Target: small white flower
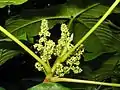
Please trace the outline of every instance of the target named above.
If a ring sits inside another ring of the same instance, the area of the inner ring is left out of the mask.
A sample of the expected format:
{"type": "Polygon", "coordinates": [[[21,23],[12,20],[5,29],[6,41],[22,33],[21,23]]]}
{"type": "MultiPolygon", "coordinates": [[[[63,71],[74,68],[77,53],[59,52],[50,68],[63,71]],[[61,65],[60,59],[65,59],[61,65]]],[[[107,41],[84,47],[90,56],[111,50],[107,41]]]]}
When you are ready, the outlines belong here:
{"type": "Polygon", "coordinates": [[[43,69],[42,65],[38,62],[36,62],[35,65],[36,69],[38,69],[38,71],[42,71],[43,69]]]}

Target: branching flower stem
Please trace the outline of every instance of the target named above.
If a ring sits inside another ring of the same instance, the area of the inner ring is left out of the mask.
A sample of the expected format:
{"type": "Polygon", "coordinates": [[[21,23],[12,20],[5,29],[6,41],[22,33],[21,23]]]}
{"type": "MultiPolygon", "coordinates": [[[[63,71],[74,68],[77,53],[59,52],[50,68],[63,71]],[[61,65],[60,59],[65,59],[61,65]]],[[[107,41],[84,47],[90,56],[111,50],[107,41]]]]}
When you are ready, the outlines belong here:
{"type": "Polygon", "coordinates": [[[20,46],[26,51],[40,63],[42,64],[45,70],[45,74],[47,74],[47,75],[51,73],[51,67],[50,67],[44,62],[31,50],[25,45],[14,36],[7,31],[7,30],[0,26],[0,31],[1,31],[15,42],[20,46]]]}
{"type": "MultiPolygon", "coordinates": [[[[86,33],[74,47],[67,53],[63,56],[58,58],[53,67],[52,68],[52,72],[54,72],[57,66],[56,62],[57,63],[60,63],[65,61],[67,58],[68,57],[72,54],[72,52],[86,40],[96,29],[107,17],[114,9],[118,4],[119,4],[120,0],[116,0],[108,10],[96,24],[86,33]]],[[[73,21],[73,20],[72,19],[72,21],[73,21]]]]}
{"type": "Polygon", "coordinates": [[[51,80],[53,82],[69,82],[80,83],[84,84],[82,83],[87,84],[101,85],[107,86],[120,87],[120,84],[112,83],[99,82],[95,81],[81,80],[68,78],[64,78],[52,77],[51,80]]]}

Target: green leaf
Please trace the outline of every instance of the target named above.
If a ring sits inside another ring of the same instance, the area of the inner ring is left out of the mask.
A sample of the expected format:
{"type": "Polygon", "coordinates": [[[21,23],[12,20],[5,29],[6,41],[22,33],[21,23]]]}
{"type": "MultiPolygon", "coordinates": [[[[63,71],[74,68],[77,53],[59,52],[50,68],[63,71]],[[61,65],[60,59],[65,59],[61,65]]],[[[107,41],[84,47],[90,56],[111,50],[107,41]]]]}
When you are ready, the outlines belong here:
{"type": "MultiPolygon", "coordinates": [[[[50,30],[55,24],[59,23],[63,23],[66,20],[71,19],[71,16],[75,16],[79,14],[80,14],[82,18],[84,16],[86,15],[88,17],[93,17],[91,18],[96,17],[94,18],[99,17],[105,13],[108,8],[108,6],[103,5],[99,3],[97,4],[94,3],[96,2],[89,1],[90,2],[92,3],[88,3],[88,2],[87,0],[86,4],[84,0],[79,0],[73,1],[75,0],[70,0],[70,1],[66,3],[61,5],[55,6],[52,7],[39,10],[26,10],[22,12],[20,17],[15,17],[10,19],[6,21],[6,25],[5,26],[6,28],[9,32],[17,37],[21,36],[23,33],[27,33],[25,34],[27,35],[29,39],[38,34],[38,33],[40,29],[40,24],[42,19],[49,19],[50,23],[49,22],[50,30]]],[[[119,10],[120,9],[116,10],[113,12],[118,12],[119,10]]]]}
{"type": "Polygon", "coordinates": [[[4,88],[0,87],[0,90],[6,90],[4,88]]]}
{"type": "Polygon", "coordinates": [[[28,0],[0,0],[0,8],[2,8],[6,6],[7,5],[18,5],[23,3],[27,1],[28,0]]]}
{"type": "Polygon", "coordinates": [[[6,62],[7,60],[11,59],[22,52],[22,50],[17,44],[13,42],[9,39],[0,39],[0,66],[6,62]]]}
{"type": "MultiPolygon", "coordinates": [[[[37,16],[29,18],[15,17],[10,19],[6,21],[6,26],[5,26],[8,31],[13,35],[17,37],[19,39],[25,40],[29,40],[33,38],[33,36],[39,35],[38,34],[40,30],[41,20],[44,18],[40,17],[35,17],[37,16]]],[[[66,20],[59,20],[53,19],[55,20],[49,20],[49,27],[50,29],[54,27],[54,25],[58,24],[56,23],[61,23],[65,21],[66,20]]],[[[7,38],[6,35],[2,34],[1,35],[3,38],[7,38]]]]}
{"type": "Polygon", "coordinates": [[[120,62],[120,55],[113,55],[113,56],[106,60],[100,67],[100,68],[94,71],[92,71],[94,72],[89,75],[92,76],[93,79],[98,80],[105,80],[103,79],[113,76],[111,75],[115,75],[112,73],[114,73],[116,65],[118,65],[120,62]]]}
{"type": "MultiPolygon", "coordinates": [[[[22,34],[26,34],[27,38],[25,37],[21,39],[26,40],[30,40],[32,43],[31,39],[32,41],[33,36],[36,36],[40,30],[40,24],[42,19],[49,19],[50,24],[49,22],[50,30],[55,24],[60,23],[62,23],[66,21],[71,19],[71,16],[75,16],[78,15],[79,17],[79,23],[80,25],[76,24],[78,25],[75,24],[74,29],[75,37],[74,39],[75,43],[97,22],[99,17],[103,15],[107,10],[109,7],[109,5],[101,3],[101,1],[93,2],[94,1],[90,1],[84,2],[87,0],[68,0],[70,1],[66,3],[61,5],[55,6],[52,7],[39,10],[26,10],[22,13],[20,17],[15,17],[8,20],[7,21],[5,26],[8,31],[12,34],[18,38],[18,37],[24,35],[22,34]]],[[[119,44],[119,40],[115,41],[117,40],[113,38],[116,34],[114,35],[110,28],[106,22],[103,24],[103,28],[102,25],[97,31],[99,32],[94,32],[94,34],[89,37],[89,39],[85,41],[85,49],[90,53],[85,53],[85,60],[91,60],[105,52],[111,52],[116,49],[119,50],[118,46],[119,44]],[[111,48],[113,44],[114,43],[111,43],[112,40],[116,42],[115,45],[116,47],[111,48]],[[105,34],[107,33],[108,35],[105,34]],[[95,42],[97,43],[94,43],[95,42]]],[[[113,11],[114,13],[118,13],[120,10],[120,8],[118,8],[113,11]]],[[[3,36],[5,38],[6,36],[4,35],[0,35],[3,36]]]]}
{"type": "MultiPolygon", "coordinates": [[[[106,81],[111,79],[111,83],[119,83],[119,79],[120,73],[116,74],[116,69],[117,67],[120,63],[120,55],[118,54],[111,53],[107,53],[105,54],[104,54],[98,57],[91,61],[85,61],[87,62],[84,62],[88,64],[83,66],[83,67],[87,67],[87,68],[82,70],[85,72],[87,72],[90,68],[92,71],[93,72],[88,72],[88,73],[87,75],[83,75],[88,79],[93,81],[96,80],[94,81],[108,82],[106,81]],[[114,78],[114,82],[113,80],[114,78]]],[[[96,89],[97,90],[98,87],[100,89],[105,86],[100,86],[94,85],[90,87],[93,88],[95,87],[96,89]]],[[[89,90],[93,90],[95,89],[91,89],[89,90]]]]}
{"type": "Polygon", "coordinates": [[[41,83],[43,84],[39,84],[35,86],[32,86],[34,87],[27,89],[30,90],[72,90],[68,88],[61,85],[57,83],[41,83]]]}
{"type": "MultiPolygon", "coordinates": [[[[59,5],[53,6],[49,7],[51,8],[38,9],[36,10],[37,9],[22,10],[24,11],[20,14],[25,17],[34,16],[41,16],[42,18],[53,19],[53,18],[55,19],[56,18],[61,19],[59,18],[63,19],[61,18],[66,19],[71,19],[71,16],[75,16],[78,15],[82,17],[86,16],[90,18],[97,18],[104,14],[108,9],[113,2],[113,0],[111,4],[110,5],[108,1],[107,4],[104,3],[100,0],[95,1],[97,0],[69,0],[67,3],[59,5]]],[[[112,11],[115,13],[119,13],[120,9],[120,8],[116,8],[112,11]]],[[[111,0],[110,1],[111,3],[111,0]]]]}
{"type": "MultiPolygon", "coordinates": [[[[112,24],[111,25],[109,21],[104,21],[97,29],[97,30],[92,33],[93,34],[89,36],[86,41],[83,42],[85,43],[83,43],[85,47],[85,50],[89,53],[85,53],[85,59],[86,61],[91,60],[104,53],[109,52],[120,51],[120,48],[117,46],[120,44],[119,35],[114,33],[114,30],[115,32],[116,28],[111,28],[112,24]]],[[[76,43],[91,29],[97,22],[100,18],[100,16],[101,16],[108,10],[109,6],[110,5],[104,4],[102,4],[100,0],[97,0],[98,4],[94,4],[92,7],[92,5],[87,7],[88,8],[83,9],[83,13],[82,11],[78,13],[77,20],[79,21],[74,22],[73,28],[74,36],[74,42],[76,43]]],[[[120,8],[116,8],[113,12],[114,13],[119,13],[119,10],[120,8]]]]}
{"type": "MultiPolygon", "coordinates": [[[[93,32],[92,35],[91,35],[86,39],[84,43],[83,43],[87,52],[86,54],[85,52],[85,59],[86,61],[91,60],[104,53],[112,52],[117,51],[118,51],[119,53],[120,49],[118,46],[120,43],[119,37],[120,38],[118,34],[114,32],[116,28],[115,29],[111,28],[112,25],[108,22],[110,21],[105,21],[96,29],[97,30],[93,32]]],[[[76,43],[88,32],[90,28],[92,28],[99,19],[93,18],[89,19],[91,18],[87,18],[81,17],[82,18],[78,18],[78,20],[79,22],[74,24],[74,42],[76,43]]]]}
{"type": "Polygon", "coordinates": [[[19,54],[20,54],[20,52],[15,50],[10,50],[4,49],[0,49],[0,66],[6,62],[8,60],[19,54]]]}

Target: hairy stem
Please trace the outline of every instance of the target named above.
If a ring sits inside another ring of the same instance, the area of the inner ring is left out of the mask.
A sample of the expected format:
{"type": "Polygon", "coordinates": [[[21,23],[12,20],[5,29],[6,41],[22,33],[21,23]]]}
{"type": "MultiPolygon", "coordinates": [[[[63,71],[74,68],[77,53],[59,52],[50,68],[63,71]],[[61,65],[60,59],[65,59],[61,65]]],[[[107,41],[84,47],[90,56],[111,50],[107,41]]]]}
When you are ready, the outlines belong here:
{"type": "Polygon", "coordinates": [[[99,82],[95,81],[81,80],[68,78],[64,78],[52,77],[51,80],[53,82],[69,82],[80,83],[89,84],[100,85],[109,86],[116,87],[120,87],[120,84],[112,83],[99,82]]]}
{"type": "Polygon", "coordinates": [[[2,27],[0,25],[0,31],[1,31],[15,42],[20,46],[33,57],[39,62],[42,64],[45,69],[45,73],[47,74],[51,73],[51,68],[39,58],[36,54],[25,45],[14,36],[11,34],[6,30],[2,27]]]}

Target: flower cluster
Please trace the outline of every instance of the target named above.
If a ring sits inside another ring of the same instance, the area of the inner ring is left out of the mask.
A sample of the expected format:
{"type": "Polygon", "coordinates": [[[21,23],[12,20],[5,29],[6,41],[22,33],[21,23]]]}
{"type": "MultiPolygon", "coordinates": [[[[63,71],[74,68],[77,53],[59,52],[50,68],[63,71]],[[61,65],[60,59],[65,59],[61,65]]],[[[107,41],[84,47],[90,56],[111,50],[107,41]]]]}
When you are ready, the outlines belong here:
{"type": "Polygon", "coordinates": [[[81,55],[83,54],[84,50],[84,48],[81,48],[84,46],[82,45],[78,47],[76,51],[75,50],[71,56],[67,58],[66,62],[65,62],[62,64],[58,64],[56,69],[56,73],[55,76],[59,76],[62,77],[66,74],[67,74],[71,73],[69,72],[72,71],[76,74],[80,73],[81,71],[82,73],[82,69],[80,67],[80,63],[81,55]]]}
{"type": "MultiPolygon", "coordinates": [[[[66,24],[62,24],[61,27],[61,37],[58,41],[58,43],[56,46],[54,41],[49,39],[50,35],[48,24],[48,21],[46,20],[42,20],[40,29],[42,30],[39,33],[40,38],[38,43],[34,44],[34,48],[39,52],[40,56],[39,56],[45,63],[50,64],[48,63],[50,59],[52,59],[51,55],[52,56],[53,55],[58,57],[62,57],[63,56],[73,48],[75,46],[70,42],[74,39],[72,39],[68,30],[68,28],[66,24]]],[[[68,57],[65,62],[58,64],[55,71],[55,76],[57,76],[61,77],[65,75],[65,74],[69,74],[71,72],[69,71],[73,71],[76,74],[81,72],[83,70],[80,67],[80,63],[81,55],[83,54],[84,50],[83,45],[79,46],[73,53],[73,54],[68,57]]],[[[40,71],[42,71],[44,69],[40,63],[38,61],[35,65],[36,68],[40,71]]]]}
{"type": "MultiPolygon", "coordinates": [[[[47,63],[49,59],[50,60],[51,59],[51,55],[53,54],[55,43],[51,40],[50,40],[46,38],[50,37],[50,32],[47,30],[49,30],[48,25],[48,21],[46,20],[42,20],[40,29],[42,30],[39,32],[39,34],[40,38],[38,43],[37,43],[33,45],[35,49],[39,52],[40,56],[39,56],[41,60],[42,60],[47,63]]],[[[35,65],[35,66],[39,71],[43,70],[42,64],[41,66],[39,62],[38,61],[35,65]]]]}
{"type": "Polygon", "coordinates": [[[66,24],[62,24],[61,27],[61,37],[58,41],[58,43],[55,48],[55,53],[53,53],[57,56],[62,56],[63,55],[70,50],[73,46],[71,43],[71,41],[72,41],[70,37],[70,33],[69,32],[66,24]]]}

